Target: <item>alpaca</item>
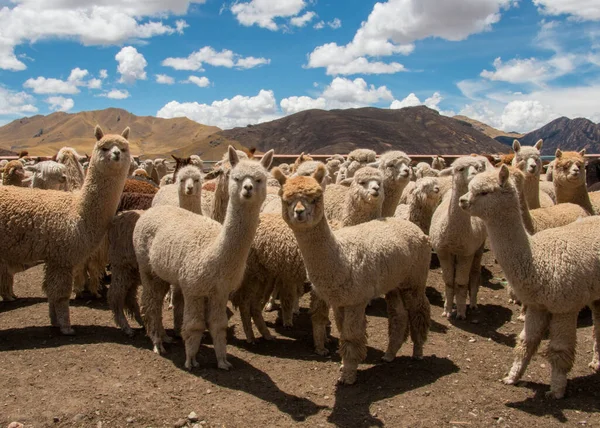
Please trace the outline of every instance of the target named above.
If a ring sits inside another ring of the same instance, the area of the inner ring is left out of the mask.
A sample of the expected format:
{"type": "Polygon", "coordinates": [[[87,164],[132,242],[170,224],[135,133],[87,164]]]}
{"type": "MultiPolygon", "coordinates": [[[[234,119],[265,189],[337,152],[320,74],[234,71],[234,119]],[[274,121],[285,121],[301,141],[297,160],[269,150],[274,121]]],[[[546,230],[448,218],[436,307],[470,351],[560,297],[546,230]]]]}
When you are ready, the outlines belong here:
{"type": "Polygon", "coordinates": [[[51,190],[58,190],[67,183],[68,178],[67,173],[67,169],[65,165],[52,161],[44,161],[34,165],[26,166],[25,169],[32,173],[31,177],[25,181],[30,181],[30,187],[51,190]]]}
{"type": "Polygon", "coordinates": [[[190,370],[199,365],[195,358],[207,323],[211,334],[219,368],[227,370],[232,367],[226,358],[226,332],[227,322],[226,307],[229,296],[241,283],[249,250],[259,221],[259,211],[266,194],[267,168],[273,159],[273,150],[267,152],[259,162],[252,160],[240,160],[234,148],[230,145],[228,151],[230,165],[228,191],[230,197],[223,225],[207,217],[197,215],[176,207],[168,206],[155,207],[146,212],[138,221],[134,230],[133,241],[143,286],[142,301],[144,321],[148,334],[154,345],[154,351],[158,353],[164,352],[163,342],[167,337],[162,324],[162,310],[163,300],[171,283],[179,288],[184,298],[183,322],[181,332],[185,343],[186,355],[185,367],[190,370]]]}
{"type": "Polygon", "coordinates": [[[390,362],[394,359],[409,330],[414,344],[413,356],[421,358],[430,322],[430,308],[425,292],[431,252],[427,237],[412,223],[392,218],[384,218],[332,232],[324,214],[324,192],[321,183],[326,174],[326,167],[320,166],[311,177],[294,177],[289,179],[275,167],[271,173],[280,181],[282,188],[280,194],[283,203],[282,216],[294,233],[316,294],[334,309],[336,324],[341,335],[339,351],[342,357],[342,372],[340,383],[355,384],[358,365],[366,356],[367,349],[365,309],[370,299],[386,293],[389,317],[389,346],[383,359],[390,362]]]}
{"type": "MultiPolygon", "coordinates": [[[[0,234],[3,238],[0,242],[0,265],[9,266],[44,260],[46,264],[43,288],[48,296],[50,320],[53,326],[59,326],[62,334],[73,334],[69,313],[69,298],[72,290],[73,268],[87,259],[101,242],[116,211],[130,163],[129,145],[127,140],[129,128],[125,129],[121,135],[105,135],[100,127],[96,125],[95,134],[97,140],[90,162],[90,168],[80,192],[68,192],[10,187],[0,187],[0,234]]],[[[4,282],[0,286],[0,294],[3,298],[13,290],[6,290],[4,282]]],[[[12,279],[7,286],[12,285],[12,279]]]]}
{"type": "Polygon", "coordinates": [[[164,158],[156,158],[158,159],[154,159],[154,168],[156,171],[158,179],[158,182],[166,175],[168,171],[168,167],[164,158]]]}
{"type": "Polygon", "coordinates": [[[477,294],[480,283],[481,269],[481,259],[486,236],[485,229],[480,219],[472,218],[459,207],[458,202],[460,197],[467,192],[468,183],[476,175],[485,170],[485,165],[476,157],[466,156],[457,159],[452,165],[453,177],[453,185],[451,193],[446,194],[442,201],[435,211],[431,220],[430,233],[431,244],[440,261],[445,288],[445,302],[443,316],[450,318],[452,314],[453,302],[456,297],[457,311],[456,315],[457,319],[466,319],[466,304],[467,292],[470,297],[470,309],[477,309],[477,294]]]}
{"type": "Polygon", "coordinates": [[[600,262],[598,250],[600,246],[600,217],[590,217],[566,226],[546,230],[533,236],[527,234],[522,221],[518,203],[518,197],[507,168],[503,166],[498,170],[476,176],[469,185],[469,192],[460,198],[461,208],[484,221],[495,256],[519,298],[528,308],[525,324],[516,349],[514,363],[503,383],[510,384],[518,383],[548,328],[550,333],[550,341],[547,354],[552,369],[550,390],[546,396],[553,398],[561,398],[566,394],[567,376],[574,363],[578,312],[586,305],[591,305],[594,317],[594,338],[593,359],[589,366],[596,371],[600,371],[599,345],[600,341],[600,262]]]}
{"type": "Polygon", "coordinates": [[[25,171],[22,163],[18,160],[14,160],[7,163],[2,171],[2,186],[13,186],[22,187],[24,186],[23,181],[25,178],[25,171]]]}
{"type": "Polygon", "coordinates": [[[140,193],[128,192],[124,192],[121,196],[118,208],[117,209],[118,212],[130,210],[146,210],[151,207],[154,196],[153,194],[140,193]]]}
{"type": "Polygon", "coordinates": [[[563,152],[557,148],[553,176],[553,181],[556,193],[557,204],[569,202],[579,205],[586,210],[589,215],[595,215],[596,211],[590,199],[586,186],[586,178],[584,173],[585,159],[585,149],[578,152],[563,152]]]}
{"type": "Polygon", "coordinates": [[[149,181],[132,178],[128,178],[125,183],[123,190],[124,193],[143,193],[155,195],[158,191],[158,187],[154,184],[149,181]]]}
{"type": "Polygon", "coordinates": [[[428,235],[433,214],[439,203],[440,199],[440,190],[437,178],[429,177],[419,179],[415,182],[415,186],[409,195],[408,202],[406,205],[399,205],[394,216],[410,221],[420,227],[423,232],[428,235]]]}
{"type": "Polygon", "coordinates": [[[521,161],[525,161],[525,173],[526,177],[525,188],[525,193],[529,209],[535,209],[544,206],[550,206],[555,204],[544,191],[540,192],[540,177],[542,170],[542,164],[540,152],[543,146],[543,140],[540,139],[534,146],[521,146],[518,140],[514,140],[513,144],[513,148],[515,155],[512,161],[512,166],[517,166],[521,161]]]}
{"type": "Polygon", "coordinates": [[[299,157],[295,160],[294,164],[291,165],[290,170],[291,174],[295,173],[299,166],[303,163],[307,161],[311,161],[314,159],[309,155],[308,155],[303,152],[302,152],[299,157]]]}
{"type": "Polygon", "coordinates": [[[76,151],[76,150],[70,147],[62,147],[56,155],[56,162],[63,164],[66,168],[67,180],[64,190],[71,191],[79,189],[83,186],[85,175],[79,159],[85,159],[85,156],[80,156],[76,151]]]}
{"type": "Polygon", "coordinates": [[[202,214],[201,200],[202,176],[200,170],[192,165],[181,168],[178,172],[175,184],[165,186],[159,189],[152,202],[152,206],[168,205],[180,207],[187,210],[198,214],[202,214]]]}
{"type": "Polygon", "coordinates": [[[380,169],[384,176],[384,199],[382,209],[382,217],[393,217],[397,206],[403,193],[404,189],[410,181],[410,164],[411,160],[403,151],[389,151],[382,154],[377,162],[370,164],[380,169]]]}
{"type": "Polygon", "coordinates": [[[446,162],[444,158],[438,155],[432,159],[431,169],[440,171],[446,168],[446,162]]]}

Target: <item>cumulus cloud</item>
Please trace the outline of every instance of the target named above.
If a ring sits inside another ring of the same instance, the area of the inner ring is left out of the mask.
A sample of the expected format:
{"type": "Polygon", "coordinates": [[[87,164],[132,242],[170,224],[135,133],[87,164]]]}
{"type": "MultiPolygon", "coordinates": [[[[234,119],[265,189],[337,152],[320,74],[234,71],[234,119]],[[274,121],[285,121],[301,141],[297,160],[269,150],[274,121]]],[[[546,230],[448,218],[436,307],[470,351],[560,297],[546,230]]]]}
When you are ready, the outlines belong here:
{"type": "Polygon", "coordinates": [[[228,129],[267,121],[276,119],[280,116],[273,91],[267,90],[262,90],[254,97],[238,95],[230,99],[225,99],[208,104],[201,104],[196,102],[180,103],[176,101],[172,101],[168,103],[157,112],[157,116],[162,118],[185,117],[200,123],[208,125],[217,126],[223,129],[228,129]]]}
{"type": "Polygon", "coordinates": [[[244,57],[229,50],[225,49],[221,51],[215,51],[211,46],[206,46],[194,52],[187,57],[169,57],[162,61],[162,65],[173,68],[177,70],[196,71],[204,71],[203,65],[208,64],[212,66],[231,68],[236,67],[242,69],[246,69],[270,63],[270,59],[250,57],[244,57]]]}
{"type": "Polygon", "coordinates": [[[493,64],[496,70],[492,71],[485,70],[481,72],[480,76],[490,80],[514,83],[541,83],[558,78],[575,70],[576,64],[581,61],[576,55],[571,54],[567,55],[556,55],[548,60],[539,60],[535,58],[523,59],[513,59],[504,63],[500,57],[495,59],[493,64]]]}
{"type": "Polygon", "coordinates": [[[74,107],[74,100],[70,98],[66,98],[61,96],[53,96],[49,97],[45,100],[49,105],[49,109],[52,111],[61,111],[66,112],[70,110],[74,107]]]}
{"type": "Polygon", "coordinates": [[[412,107],[422,105],[424,105],[432,109],[440,111],[439,105],[443,98],[439,92],[435,92],[432,96],[428,98],[423,102],[413,93],[410,93],[408,96],[401,100],[394,100],[391,104],[389,108],[392,109],[399,109],[407,107],[412,107]]]}
{"type": "Polygon", "coordinates": [[[118,61],[117,71],[121,76],[118,82],[132,84],[137,80],[146,80],[147,77],[145,69],[147,62],[142,54],[137,51],[137,49],[131,46],[126,46],[121,49],[114,58],[118,61]]]}
{"type": "Polygon", "coordinates": [[[306,96],[292,96],[281,100],[280,105],[285,115],[288,115],[311,109],[327,109],[327,100],[322,97],[317,98],[313,98],[306,96]]]}
{"type": "Polygon", "coordinates": [[[600,3],[596,0],[533,0],[533,2],[539,9],[541,13],[549,15],[571,15],[582,20],[600,20],[600,3]]]}
{"type": "Polygon", "coordinates": [[[206,0],[175,0],[165,1],[129,0],[125,2],[118,0],[105,0],[101,2],[90,0],[12,0],[11,5],[0,9],[0,69],[17,71],[26,69],[26,65],[15,54],[14,50],[16,46],[41,40],[56,38],[75,40],[85,45],[120,45],[129,40],[150,38],[155,36],[182,32],[186,25],[181,21],[177,21],[175,27],[163,23],[161,19],[173,15],[184,15],[192,3],[203,4],[206,0]]]}
{"type": "Polygon", "coordinates": [[[0,115],[19,115],[31,113],[35,113],[39,110],[34,105],[35,101],[34,97],[24,92],[16,92],[0,86],[0,115]]]}
{"type": "Polygon", "coordinates": [[[102,79],[106,79],[108,77],[108,73],[106,69],[101,69],[99,72],[99,77],[102,79]]]}
{"type": "Polygon", "coordinates": [[[401,64],[396,62],[386,63],[378,61],[376,62],[369,62],[365,57],[361,57],[355,59],[348,63],[342,64],[333,64],[327,68],[327,74],[332,75],[343,75],[366,74],[392,74],[408,70],[401,64]]]}
{"type": "Polygon", "coordinates": [[[99,95],[100,96],[112,99],[124,99],[129,98],[130,94],[127,90],[122,90],[114,89],[110,91],[99,95]]]}
{"type": "Polygon", "coordinates": [[[157,74],[155,75],[156,81],[157,83],[162,84],[166,84],[170,85],[175,83],[175,81],[173,77],[163,74],[157,74]]]}
{"type": "Polygon", "coordinates": [[[203,76],[201,77],[195,76],[191,75],[193,76],[189,76],[189,78],[183,83],[191,83],[203,88],[208,86],[210,85],[210,81],[207,77],[203,76]]]}
{"type": "Polygon", "coordinates": [[[300,13],[306,6],[305,0],[252,0],[249,2],[242,2],[236,3],[231,7],[231,11],[235,16],[239,23],[245,26],[257,25],[260,27],[275,31],[279,29],[280,25],[275,22],[275,18],[287,18],[294,17],[300,13]]]}
{"type": "Polygon", "coordinates": [[[512,5],[512,0],[446,0],[442,2],[438,0],[389,0],[382,3],[376,3],[367,20],[363,23],[351,42],[344,46],[340,46],[335,43],[329,43],[318,47],[309,55],[308,68],[324,67],[331,76],[336,74],[336,67],[344,66],[359,58],[379,57],[411,53],[414,49],[414,42],[431,36],[453,41],[465,40],[469,35],[488,30],[499,21],[501,9],[512,5]]]}
{"type": "Polygon", "coordinates": [[[327,22],[327,24],[330,28],[334,29],[338,29],[341,28],[342,24],[341,20],[339,18],[335,18],[334,20],[327,22]]]}
{"type": "Polygon", "coordinates": [[[89,74],[88,70],[77,68],[71,70],[70,74],[66,81],[54,78],[48,78],[41,76],[34,78],[30,78],[25,81],[23,85],[26,88],[33,90],[34,93],[39,94],[76,94],[80,92],[80,87],[87,87],[91,89],[101,89],[102,82],[98,79],[93,78],[86,81],[85,79],[89,74]]]}
{"type": "Polygon", "coordinates": [[[316,18],[316,13],[312,11],[309,11],[304,14],[300,16],[294,17],[290,19],[290,23],[292,26],[299,27],[303,27],[307,25],[315,16],[316,18]]]}

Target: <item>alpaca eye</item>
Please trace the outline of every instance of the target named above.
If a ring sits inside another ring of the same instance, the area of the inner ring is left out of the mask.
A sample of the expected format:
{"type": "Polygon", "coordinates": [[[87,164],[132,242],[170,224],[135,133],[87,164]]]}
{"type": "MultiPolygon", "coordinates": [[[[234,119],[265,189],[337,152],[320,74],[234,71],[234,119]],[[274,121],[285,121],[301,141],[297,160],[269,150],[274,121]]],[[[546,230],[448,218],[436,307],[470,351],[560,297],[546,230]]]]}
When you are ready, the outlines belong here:
{"type": "Polygon", "coordinates": [[[458,168],[459,173],[460,172],[463,172],[464,171],[464,167],[460,167],[462,168],[458,168]]]}
{"type": "Polygon", "coordinates": [[[101,150],[105,152],[107,152],[109,149],[106,147],[102,147],[101,150]]]}
{"type": "Polygon", "coordinates": [[[263,181],[260,179],[256,179],[257,184],[258,183],[261,183],[263,181]]]}
{"type": "Polygon", "coordinates": [[[123,148],[122,147],[121,152],[127,152],[128,151],[127,148],[123,148]]]}
{"type": "Polygon", "coordinates": [[[485,196],[488,195],[489,192],[481,192],[480,194],[481,196],[485,196]]]}

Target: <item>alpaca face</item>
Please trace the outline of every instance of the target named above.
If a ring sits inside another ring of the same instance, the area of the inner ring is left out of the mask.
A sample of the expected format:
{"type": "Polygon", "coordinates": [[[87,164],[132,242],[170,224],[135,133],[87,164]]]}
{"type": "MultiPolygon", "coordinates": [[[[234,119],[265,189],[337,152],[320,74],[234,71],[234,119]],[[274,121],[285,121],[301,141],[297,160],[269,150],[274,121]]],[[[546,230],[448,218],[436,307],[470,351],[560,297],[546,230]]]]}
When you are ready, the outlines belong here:
{"type": "Polygon", "coordinates": [[[299,193],[283,200],[283,219],[294,229],[299,230],[312,228],[323,218],[324,212],[323,197],[322,193],[318,194],[309,194],[299,193]]]}
{"type": "Polygon", "coordinates": [[[228,160],[232,168],[229,172],[228,190],[229,194],[230,202],[246,204],[247,203],[258,203],[262,204],[266,197],[266,191],[268,175],[267,170],[272,161],[274,152],[273,150],[268,151],[259,162],[245,159],[240,161],[239,155],[233,147],[229,145],[228,154],[228,160]]]}
{"type": "Polygon", "coordinates": [[[461,197],[459,201],[460,207],[471,215],[477,217],[487,220],[501,215],[503,209],[510,207],[517,206],[517,195],[513,185],[509,178],[509,169],[504,165],[498,170],[490,171],[476,176],[469,184],[469,192],[461,197]]]}
{"type": "Polygon", "coordinates": [[[539,176],[541,172],[542,168],[542,162],[539,150],[534,147],[521,147],[520,151],[515,154],[514,160],[515,164],[525,160],[525,165],[524,172],[529,175],[534,176],[539,176]]]}
{"type": "Polygon", "coordinates": [[[369,203],[377,203],[383,196],[381,189],[382,189],[383,176],[379,170],[369,167],[365,167],[357,172],[353,179],[353,186],[357,188],[361,199],[369,203]]]}
{"type": "Polygon", "coordinates": [[[389,152],[382,155],[379,160],[378,165],[384,176],[384,182],[388,185],[405,181],[408,182],[412,174],[412,170],[410,166],[410,159],[404,152],[396,151],[389,152]]]}
{"type": "Polygon", "coordinates": [[[421,202],[432,206],[438,204],[440,197],[440,189],[436,178],[422,178],[416,182],[416,185],[413,191],[414,194],[421,198],[421,202]]]}
{"type": "Polygon", "coordinates": [[[92,155],[92,162],[99,171],[112,172],[117,172],[123,170],[128,171],[131,163],[129,148],[129,144],[125,138],[117,135],[107,135],[97,142],[92,155]]]}
{"type": "Polygon", "coordinates": [[[560,185],[570,187],[577,187],[585,184],[585,160],[582,154],[574,152],[559,153],[560,157],[557,156],[554,167],[553,176],[554,174],[554,180],[557,180],[560,185]]]}
{"type": "Polygon", "coordinates": [[[199,169],[194,166],[186,166],[180,170],[177,176],[177,180],[179,187],[179,193],[184,194],[190,196],[194,196],[200,194],[202,187],[202,177],[199,169]]]}
{"type": "Polygon", "coordinates": [[[454,179],[459,183],[468,183],[477,175],[485,171],[486,169],[486,164],[480,157],[466,156],[456,160],[453,164],[452,169],[454,179]]]}

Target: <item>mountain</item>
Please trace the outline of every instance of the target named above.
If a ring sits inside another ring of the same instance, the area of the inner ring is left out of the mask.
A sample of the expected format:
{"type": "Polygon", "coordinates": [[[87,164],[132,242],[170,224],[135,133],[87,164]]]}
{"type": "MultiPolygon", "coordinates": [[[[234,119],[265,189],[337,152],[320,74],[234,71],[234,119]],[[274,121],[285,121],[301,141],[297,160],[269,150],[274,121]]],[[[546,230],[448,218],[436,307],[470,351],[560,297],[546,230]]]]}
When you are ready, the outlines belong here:
{"type": "Polygon", "coordinates": [[[532,145],[540,139],[544,140],[542,155],[554,155],[558,147],[564,151],[578,151],[585,148],[587,153],[600,153],[600,125],[584,118],[570,119],[566,117],[561,117],[540,128],[525,135],[520,141],[523,145],[532,145]]]}
{"type": "MultiPolygon", "coordinates": [[[[315,154],[345,154],[357,148],[370,148],[379,153],[392,149],[402,150],[410,154],[458,154],[507,152],[509,148],[482,133],[469,124],[441,115],[436,111],[423,106],[394,110],[388,109],[366,108],[339,110],[307,110],[274,121],[218,132],[208,137],[202,144],[208,142],[225,144],[234,142],[263,151],[273,148],[277,154],[293,154],[303,152],[315,154]]],[[[195,144],[185,147],[189,151],[195,150],[195,144]]]]}
{"type": "Polygon", "coordinates": [[[507,145],[512,146],[513,140],[521,138],[526,134],[522,134],[515,132],[505,132],[492,127],[484,123],[468,117],[466,116],[458,115],[453,117],[454,119],[465,122],[472,125],[474,128],[483,133],[491,138],[495,139],[503,144],[507,145]]]}
{"type": "Polygon", "coordinates": [[[0,148],[0,156],[15,156],[18,154],[15,152],[13,152],[9,150],[7,150],[0,148]]]}
{"type": "Polygon", "coordinates": [[[90,153],[95,141],[93,130],[96,124],[100,125],[105,133],[119,133],[127,126],[131,127],[130,140],[132,154],[152,157],[165,156],[180,148],[194,143],[196,152],[207,158],[219,158],[228,146],[210,145],[210,141],[202,144],[206,137],[220,130],[218,127],[202,125],[186,118],[165,119],[146,116],[136,116],[122,109],[110,108],[104,110],[83,112],[72,114],[58,112],[45,116],[40,115],[16,120],[0,128],[0,148],[14,152],[28,150],[31,156],[54,155],[62,146],[71,146],[81,153],[90,153]]]}

